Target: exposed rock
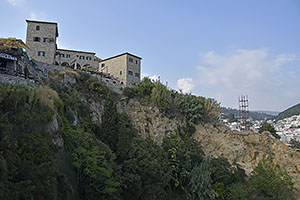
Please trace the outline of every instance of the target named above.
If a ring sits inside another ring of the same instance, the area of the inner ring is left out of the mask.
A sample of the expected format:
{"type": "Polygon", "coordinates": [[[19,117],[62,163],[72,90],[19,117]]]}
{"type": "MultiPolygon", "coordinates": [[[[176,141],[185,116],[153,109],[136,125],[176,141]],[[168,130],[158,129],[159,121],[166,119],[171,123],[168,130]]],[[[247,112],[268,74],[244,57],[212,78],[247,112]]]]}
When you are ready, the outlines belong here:
{"type": "Polygon", "coordinates": [[[57,115],[55,114],[54,113],[52,121],[50,122],[48,126],[48,131],[52,134],[53,140],[52,138],[52,142],[56,147],[61,148],[63,147],[64,143],[63,137],[62,139],[57,133],[59,127],[58,126],[57,115]]]}
{"type": "Polygon", "coordinates": [[[134,125],[137,129],[140,134],[143,138],[150,138],[160,144],[162,143],[164,136],[168,136],[172,133],[176,133],[179,127],[181,127],[183,123],[178,118],[170,119],[162,114],[160,112],[158,108],[147,105],[147,106],[143,105],[139,102],[131,99],[129,102],[123,101],[118,103],[118,112],[126,112],[131,118],[134,125]]]}
{"type": "Polygon", "coordinates": [[[55,114],[54,113],[52,121],[49,123],[48,127],[48,131],[51,133],[56,133],[58,129],[58,126],[57,115],[55,114]]]}
{"type": "Polygon", "coordinates": [[[64,146],[64,142],[63,138],[56,136],[53,140],[52,138],[52,142],[56,147],[61,148],[64,146]]]}
{"type": "Polygon", "coordinates": [[[93,122],[95,122],[99,124],[101,124],[102,120],[102,116],[104,111],[104,104],[99,102],[97,102],[90,100],[89,102],[89,106],[92,112],[92,114],[91,112],[93,122]]]}
{"type": "Polygon", "coordinates": [[[230,163],[237,162],[245,171],[247,175],[250,175],[259,162],[266,158],[268,154],[272,153],[275,163],[280,165],[280,167],[284,170],[293,178],[297,194],[300,194],[300,153],[290,148],[276,139],[268,132],[264,132],[260,134],[252,132],[241,133],[237,132],[232,132],[224,125],[220,124],[215,127],[208,125],[198,125],[194,134],[194,138],[202,144],[204,152],[208,155],[216,157],[224,157],[228,159],[230,163]]]}

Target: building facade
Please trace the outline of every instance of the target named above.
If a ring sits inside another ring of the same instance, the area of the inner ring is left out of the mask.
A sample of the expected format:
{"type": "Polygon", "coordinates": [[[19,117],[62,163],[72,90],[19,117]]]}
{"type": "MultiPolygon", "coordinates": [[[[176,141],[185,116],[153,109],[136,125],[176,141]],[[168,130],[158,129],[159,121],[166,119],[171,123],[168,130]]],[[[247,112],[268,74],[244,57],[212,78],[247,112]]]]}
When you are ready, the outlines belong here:
{"type": "Polygon", "coordinates": [[[115,56],[99,61],[99,71],[105,74],[111,75],[112,76],[120,81],[125,86],[129,86],[133,84],[131,83],[135,83],[140,82],[141,70],[141,62],[142,58],[126,52],[122,54],[115,56]]]}
{"type": "Polygon", "coordinates": [[[28,55],[33,59],[38,61],[43,62],[50,64],[54,64],[55,63],[55,59],[57,47],[56,42],[58,35],[58,27],[57,23],[53,22],[34,21],[30,20],[26,20],[27,24],[26,44],[29,48],[27,51],[28,55]]]}
{"type": "Polygon", "coordinates": [[[98,64],[101,59],[100,59],[92,52],[88,52],[72,50],[62,49],[57,49],[57,53],[56,58],[55,60],[57,65],[67,66],[71,66],[75,69],[83,69],[86,67],[92,67],[95,69],[99,68],[98,67],[98,64]]]}
{"type": "Polygon", "coordinates": [[[129,53],[125,53],[102,60],[96,56],[95,52],[76,51],[78,50],[59,49],[57,48],[58,26],[57,22],[48,22],[40,21],[26,20],[27,24],[26,44],[29,48],[27,51],[29,57],[35,60],[49,64],[53,64],[72,67],[75,69],[82,69],[92,67],[93,69],[112,76],[117,79],[125,86],[129,86],[135,83],[140,81],[141,69],[141,62],[142,58],[129,53]]]}

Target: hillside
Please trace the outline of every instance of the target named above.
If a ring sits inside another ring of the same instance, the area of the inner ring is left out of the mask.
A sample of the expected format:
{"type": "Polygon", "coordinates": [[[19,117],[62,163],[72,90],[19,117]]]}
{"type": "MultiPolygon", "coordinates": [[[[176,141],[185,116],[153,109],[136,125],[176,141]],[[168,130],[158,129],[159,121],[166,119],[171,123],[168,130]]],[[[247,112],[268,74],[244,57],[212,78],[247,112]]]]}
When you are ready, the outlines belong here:
{"type": "Polygon", "coordinates": [[[300,113],[300,103],[298,104],[297,104],[279,113],[276,117],[276,121],[281,120],[285,118],[286,118],[290,117],[294,115],[299,115],[300,113]]]}
{"type": "MultiPolygon", "coordinates": [[[[250,117],[254,120],[260,120],[269,119],[273,117],[272,115],[264,113],[264,112],[249,111],[249,117],[250,117]]],[[[224,114],[234,114],[236,118],[239,116],[239,111],[236,109],[222,107],[221,110],[224,114]]]]}
{"type": "Polygon", "coordinates": [[[79,199],[87,200],[94,199],[131,199],[135,200],[172,199],[288,199],[299,196],[300,186],[300,162],[299,153],[289,149],[267,133],[260,135],[253,133],[241,134],[237,132],[232,132],[226,127],[218,123],[219,104],[213,99],[185,94],[170,90],[159,82],[153,82],[149,79],[145,79],[134,87],[124,89],[122,94],[114,93],[101,81],[87,74],[69,70],[63,70],[56,73],[50,73],[48,78],[39,87],[30,87],[19,85],[0,84],[0,199],[79,199]],[[295,182],[295,191],[291,181],[295,182]]]}

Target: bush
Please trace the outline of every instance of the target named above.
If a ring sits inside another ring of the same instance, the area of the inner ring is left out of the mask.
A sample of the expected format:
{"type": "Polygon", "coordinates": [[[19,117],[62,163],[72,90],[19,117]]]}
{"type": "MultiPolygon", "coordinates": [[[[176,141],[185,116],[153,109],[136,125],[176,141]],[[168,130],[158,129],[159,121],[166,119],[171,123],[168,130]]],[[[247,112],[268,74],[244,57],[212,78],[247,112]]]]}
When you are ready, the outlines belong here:
{"type": "Polygon", "coordinates": [[[274,127],[270,124],[266,122],[264,122],[259,129],[259,133],[261,133],[265,131],[267,131],[271,133],[276,139],[280,139],[280,136],[276,134],[276,131],[274,127]]]}
{"type": "Polygon", "coordinates": [[[282,171],[279,166],[274,164],[272,158],[267,158],[259,163],[252,173],[249,182],[250,189],[252,197],[257,198],[261,198],[273,200],[280,200],[291,199],[293,190],[293,183],[291,177],[287,173],[282,171]]]}

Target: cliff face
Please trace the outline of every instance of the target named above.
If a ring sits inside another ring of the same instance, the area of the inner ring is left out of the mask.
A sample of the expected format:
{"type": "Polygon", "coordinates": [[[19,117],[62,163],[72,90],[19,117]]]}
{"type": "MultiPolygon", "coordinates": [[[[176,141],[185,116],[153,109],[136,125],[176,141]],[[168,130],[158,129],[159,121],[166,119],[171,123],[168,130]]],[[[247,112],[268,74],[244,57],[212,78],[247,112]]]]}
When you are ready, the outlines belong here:
{"type": "MultiPolygon", "coordinates": [[[[300,152],[297,152],[283,144],[267,132],[260,134],[252,132],[243,133],[231,130],[223,124],[211,125],[213,124],[205,124],[203,125],[197,125],[196,130],[193,136],[196,140],[200,142],[206,155],[210,155],[216,157],[224,157],[228,159],[230,163],[236,162],[244,169],[247,175],[250,175],[253,170],[257,165],[261,161],[272,152],[274,158],[274,162],[280,165],[281,169],[285,170],[293,179],[295,185],[296,193],[300,195],[300,152]]],[[[157,108],[144,105],[131,99],[129,102],[122,102],[118,104],[119,111],[124,111],[128,113],[132,120],[134,125],[138,130],[142,137],[149,137],[160,144],[164,136],[174,133],[183,125],[183,120],[176,118],[170,119],[162,115],[157,108]]]]}
{"type": "Polygon", "coordinates": [[[151,138],[156,142],[160,144],[162,143],[164,136],[167,136],[173,133],[173,134],[183,125],[183,121],[175,117],[174,119],[170,119],[162,114],[157,107],[149,106],[142,105],[140,102],[132,100],[127,101],[129,102],[123,101],[118,104],[118,108],[119,112],[125,112],[129,115],[132,120],[132,122],[139,133],[143,138],[151,138]]]}
{"type": "Polygon", "coordinates": [[[236,162],[245,170],[247,175],[249,175],[259,162],[271,153],[273,154],[274,162],[280,165],[281,169],[285,170],[292,177],[298,194],[300,193],[300,153],[288,147],[275,138],[268,132],[264,132],[261,134],[250,132],[243,133],[235,131],[232,131],[227,127],[221,124],[214,127],[211,125],[198,125],[194,134],[194,138],[202,144],[204,152],[208,155],[211,155],[217,157],[222,156],[228,159],[230,163],[236,162]]]}

